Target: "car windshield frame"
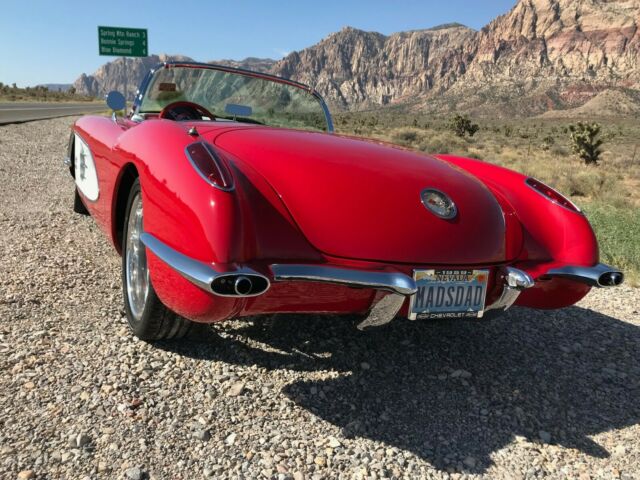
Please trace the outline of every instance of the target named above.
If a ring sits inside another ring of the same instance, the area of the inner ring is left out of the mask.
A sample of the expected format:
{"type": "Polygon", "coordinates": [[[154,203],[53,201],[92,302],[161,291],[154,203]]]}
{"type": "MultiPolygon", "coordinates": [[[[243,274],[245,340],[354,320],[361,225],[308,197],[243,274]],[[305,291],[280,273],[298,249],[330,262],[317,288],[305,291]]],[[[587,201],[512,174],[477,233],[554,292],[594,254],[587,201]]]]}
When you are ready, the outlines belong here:
{"type": "MultiPolygon", "coordinates": [[[[137,92],[134,101],[132,115],[138,115],[149,113],[159,113],[157,112],[148,112],[140,111],[149,87],[153,84],[154,77],[163,69],[176,68],[188,68],[214,70],[226,73],[235,74],[257,78],[263,80],[270,81],[301,89],[314,98],[320,106],[324,115],[326,126],[325,132],[330,133],[334,133],[334,128],[332,118],[330,112],[326,103],[320,94],[314,89],[304,84],[291,80],[273,75],[239,68],[221,65],[192,62],[163,62],[150,70],[143,79],[137,92]]],[[[289,128],[275,125],[266,125],[275,128],[289,128]]]]}

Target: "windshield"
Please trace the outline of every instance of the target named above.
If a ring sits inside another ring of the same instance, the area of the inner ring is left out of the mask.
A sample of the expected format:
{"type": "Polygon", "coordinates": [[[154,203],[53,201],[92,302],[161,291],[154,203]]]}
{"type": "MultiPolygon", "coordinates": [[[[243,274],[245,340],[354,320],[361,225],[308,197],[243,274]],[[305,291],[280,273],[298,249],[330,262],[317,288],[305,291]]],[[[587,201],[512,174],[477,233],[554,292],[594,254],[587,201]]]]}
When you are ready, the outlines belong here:
{"type": "Polygon", "coordinates": [[[158,113],[166,106],[176,101],[188,101],[203,106],[217,118],[282,127],[324,131],[328,130],[327,118],[320,99],[305,89],[292,85],[237,72],[231,72],[209,68],[182,66],[172,66],[158,70],[151,79],[140,105],[139,113],[158,113]]]}

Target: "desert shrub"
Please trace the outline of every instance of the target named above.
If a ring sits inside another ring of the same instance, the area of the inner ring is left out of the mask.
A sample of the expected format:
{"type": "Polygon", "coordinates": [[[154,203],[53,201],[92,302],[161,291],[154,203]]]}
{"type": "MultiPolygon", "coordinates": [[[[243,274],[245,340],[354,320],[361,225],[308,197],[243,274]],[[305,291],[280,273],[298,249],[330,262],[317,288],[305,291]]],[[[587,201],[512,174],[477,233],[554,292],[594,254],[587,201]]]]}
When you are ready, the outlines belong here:
{"type": "Polygon", "coordinates": [[[472,122],[467,115],[456,114],[449,122],[449,128],[459,137],[463,137],[468,134],[471,138],[479,129],[479,125],[472,122]]]}
{"type": "Polygon", "coordinates": [[[569,174],[566,179],[566,185],[563,185],[563,190],[568,194],[572,196],[593,197],[597,197],[604,186],[606,182],[606,177],[601,172],[591,171],[582,171],[574,174],[569,174]]]}
{"type": "Polygon", "coordinates": [[[542,139],[542,143],[541,145],[543,150],[548,151],[555,143],[555,139],[552,135],[547,135],[542,139]]]}
{"type": "Polygon", "coordinates": [[[601,130],[601,126],[595,122],[590,124],[579,122],[575,125],[570,125],[569,128],[572,151],[588,165],[590,164],[597,165],[600,156],[602,152],[601,147],[604,141],[599,138],[601,130]]]}
{"type": "Polygon", "coordinates": [[[616,177],[616,176],[604,171],[596,170],[585,170],[574,173],[567,174],[562,180],[561,187],[562,191],[572,196],[586,197],[599,200],[618,207],[628,206],[628,192],[616,177]]]}
{"type": "Polygon", "coordinates": [[[403,128],[394,131],[391,136],[393,142],[401,145],[410,146],[418,142],[421,138],[420,132],[418,130],[411,128],[403,128]]]}
{"type": "Polygon", "coordinates": [[[442,133],[437,133],[425,135],[420,143],[418,148],[422,151],[433,154],[445,154],[449,153],[463,155],[467,153],[467,146],[466,142],[453,134],[449,132],[440,132],[442,133]]]}
{"type": "Polygon", "coordinates": [[[509,125],[505,125],[503,128],[503,132],[506,138],[507,137],[511,137],[513,133],[513,127],[509,125]]]}

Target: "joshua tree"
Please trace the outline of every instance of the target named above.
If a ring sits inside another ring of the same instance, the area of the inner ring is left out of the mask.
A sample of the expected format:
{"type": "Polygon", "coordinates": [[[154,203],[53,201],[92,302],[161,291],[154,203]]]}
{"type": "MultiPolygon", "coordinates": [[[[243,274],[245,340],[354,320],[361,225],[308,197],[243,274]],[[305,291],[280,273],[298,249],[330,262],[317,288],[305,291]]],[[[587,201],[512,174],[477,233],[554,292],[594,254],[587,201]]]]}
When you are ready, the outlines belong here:
{"type": "Polygon", "coordinates": [[[467,133],[471,138],[479,129],[478,124],[472,123],[468,116],[464,115],[457,114],[450,120],[450,127],[457,136],[464,137],[467,133]]]}
{"type": "Polygon", "coordinates": [[[601,147],[603,143],[602,139],[598,138],[601,130],[601,126],[594,122],[590,124],[579,122],[575,125],[569,125],[572,150],[580,159],[584,160],[586,165],[597,165],[602,152],[601,147]]]}

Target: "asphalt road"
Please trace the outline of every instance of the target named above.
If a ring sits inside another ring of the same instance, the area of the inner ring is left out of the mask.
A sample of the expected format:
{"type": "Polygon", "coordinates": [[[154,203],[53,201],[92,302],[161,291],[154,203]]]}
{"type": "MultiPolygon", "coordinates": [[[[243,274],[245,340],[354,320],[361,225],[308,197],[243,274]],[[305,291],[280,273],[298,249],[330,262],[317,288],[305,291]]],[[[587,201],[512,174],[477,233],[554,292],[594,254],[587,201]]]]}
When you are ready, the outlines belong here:
{"type": "Polygon", "coordinates": [[[12,123],[18,123],[35,120],[66,116],[105,111],[108,107],[101,103],[57,103],[13,102],[2,102],[0,105],[0,125],[12,123]]]}

